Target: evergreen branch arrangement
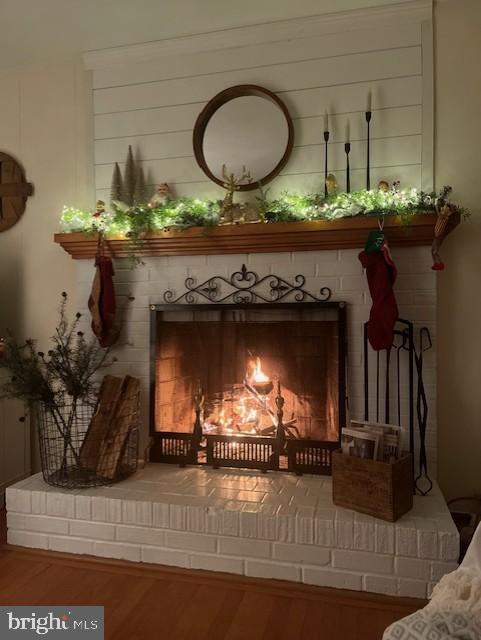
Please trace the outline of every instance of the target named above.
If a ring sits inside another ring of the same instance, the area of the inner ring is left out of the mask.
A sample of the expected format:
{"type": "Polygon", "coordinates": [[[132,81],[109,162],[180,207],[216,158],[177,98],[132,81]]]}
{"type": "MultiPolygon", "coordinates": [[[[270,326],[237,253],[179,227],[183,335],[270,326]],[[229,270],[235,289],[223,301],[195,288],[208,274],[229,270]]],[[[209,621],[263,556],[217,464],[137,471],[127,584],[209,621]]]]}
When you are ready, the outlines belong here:
{"type": "MultiPolygon", "coordinates": [[[[468,211],[449,201],[450,187],[445,187],[438,193],[427,193],[413,188],[401,190],[394,187],[390,189],[361,190],[348,193],[334,193],[325,198],[323,194],[301,194],[284,191],[278,198],[269,199],[268,190],[260,190],[255,202],[237,205],[241,211],[255,208],[258,213],[258,221],[262,223],[272,223],[321,220],[330,221],[357,216],[400,216],[407,225],[415,214],[435,214],[440,202],[467,218],[468,211]]],[[[179,198],[167,198],[165,202],[125,205],[113,199],[111,210],[95,216],[89,211],[68,207],[63,208],[60,224],[63,232],[101,232],[107,236],[122,236],[138,239],[148,232],[195,227],[211,227],[224,224],[223,218],[222,201],[206,200],[183,197],[179,198]]]]}
{"type": "Polygon", "coordinates": [[[111,364],[108,350],[100,348],[94,336],[87,340],[83,332],[79,330],[81,314],[77,313],[73,321],[69,321],[66,314],[67,294],[63,292],[59,312],[59,322],[51,339],[52,347],[47,353],[37,350],[35,341],[31,339],[21,344],[11,332],[7,333],[2,356],[0,360],[0,368],[8,371],[9,379],[0,386],[0,397],[13,397],[28,402],[41,402],[53,411],[62,403],[66,395],[71,397],[73,402],[81,400],[87,403],[95,403],[98,386],[95,376],[98,370],[111,364]]]}

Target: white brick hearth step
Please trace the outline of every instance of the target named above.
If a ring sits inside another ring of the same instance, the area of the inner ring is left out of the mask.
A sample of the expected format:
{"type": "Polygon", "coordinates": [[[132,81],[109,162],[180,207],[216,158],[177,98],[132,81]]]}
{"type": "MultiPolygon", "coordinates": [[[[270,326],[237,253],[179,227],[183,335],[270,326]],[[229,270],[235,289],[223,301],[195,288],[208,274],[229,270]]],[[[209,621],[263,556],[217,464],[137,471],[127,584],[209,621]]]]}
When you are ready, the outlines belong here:
{"type": "Polygon", "coordinates": [[[8,543],[16,545],[197,569],[211,570],[325,586],[424,598],[443,575],[456,568],[459,545],[458,534],[438,487],[427,497],[415,497],[413,510],[393,524],[333,506],[331,479],[308,475],[300,477],[288,474],[190,468],[181,469],[171,465],[151,464],[126,481],[112,486],[86,490],[68,491],[46,485],[39,473],[7,489],[8,543]]]}

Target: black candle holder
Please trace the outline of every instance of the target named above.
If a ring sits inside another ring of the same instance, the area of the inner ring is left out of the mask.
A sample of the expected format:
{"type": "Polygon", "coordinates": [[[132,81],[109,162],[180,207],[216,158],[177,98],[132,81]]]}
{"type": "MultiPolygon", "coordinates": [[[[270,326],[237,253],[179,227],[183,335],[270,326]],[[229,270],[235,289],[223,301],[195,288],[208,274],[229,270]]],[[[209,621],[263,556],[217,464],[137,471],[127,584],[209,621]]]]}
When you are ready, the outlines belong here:
{"type": "Polygon", "coordinates": [[[326,199],[328,195],[328,191],[326,182],[328,174],[328,143],[330,135],[330,131],[324,131],[323,136],[324,136],[325,146],[325,170],[324,189],[324,193],[326,199]]]}
{"type": "Polygon", "coordinates": [[[350,194],[350,169],[349,156],[351,148],[351,146],[350,142],[346,142],[344,146],[345,151],[346,155],[346,192],[350,194]]]}
{"type": "Polygon", "coordinates": [[[366,180],[366,189],[370,191],[370,123],[372,115],[371,109],[365,112],[365,116],[367,125],[367,159],[366,180]]]}

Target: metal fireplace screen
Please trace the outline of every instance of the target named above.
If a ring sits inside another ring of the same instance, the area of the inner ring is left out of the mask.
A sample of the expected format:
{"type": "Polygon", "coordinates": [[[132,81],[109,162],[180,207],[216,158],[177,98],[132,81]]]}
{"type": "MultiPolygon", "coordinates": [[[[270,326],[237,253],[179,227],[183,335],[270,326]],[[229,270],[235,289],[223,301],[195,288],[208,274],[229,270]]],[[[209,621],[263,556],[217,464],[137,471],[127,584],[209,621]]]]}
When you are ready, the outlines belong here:
{"type": "Polygon", "coordinates": [[[340,428],[344,423],[345,381],[344,365],[345,311],[343,303],[323,302],[294,303],[160,305],[152,308],[152,340],[153,362],[152,391],[152,437],[151,460],[181,464],[205,463],[215,467],[224,466],[263,469],[284,469],[301,472],[330,474],[331,453],[339,444],[340,428]]]}
{"type": "Polygon", "coordinates": [[[294,276],[292,283],[277,275],[261,276],[243,266],[229,277],[213,276],[199,285],[193,277],[186,278],[184,292],[177,297],[172,290],[164,293],[165,305],[152,305],[152,340],[151,427],[152,439],[151,460],[182,464],[203,464],[262,469],[282,469],[330,474],[332,450],[337,447],[345,420],[345,304],[329,302],[331,291],[325,286],[315,295],[304,288],[306,278],[302,275],[294,276]],[[210,304],[198,304],[199,299],[210,304]]]}

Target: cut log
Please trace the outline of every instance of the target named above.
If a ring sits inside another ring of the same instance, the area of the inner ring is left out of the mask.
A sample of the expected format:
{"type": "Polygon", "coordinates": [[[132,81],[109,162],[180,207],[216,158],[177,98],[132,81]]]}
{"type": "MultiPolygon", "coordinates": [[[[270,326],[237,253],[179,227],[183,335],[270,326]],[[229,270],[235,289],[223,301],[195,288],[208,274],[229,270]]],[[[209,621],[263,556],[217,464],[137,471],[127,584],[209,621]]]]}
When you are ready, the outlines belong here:
{"type": "Polygon", "coordinates": [[[110,431],[110,425],[117,409],[117,404],[122,392],[124,379],[110,375],[106,375],[102,381],[95,411],[85,436],[84,441],[81,447],[79,457],[80,461],[85,468],[95,471],[99,463],[101,451],[101,446],[110,431]]]}
{"type": "Polygon", "coordinates": [[[131,431],[137,424],[139,403],[140,385],[139,379],[130,376],[126,376],[123,381],[121,392],[116,404],[115,412],[109,423],[109,430],[101,445],[100,450],[99,461],[97,467],[97,475],[111,479],[115,479],[119,475],[119,471],[129,436],[131,431]]]}

